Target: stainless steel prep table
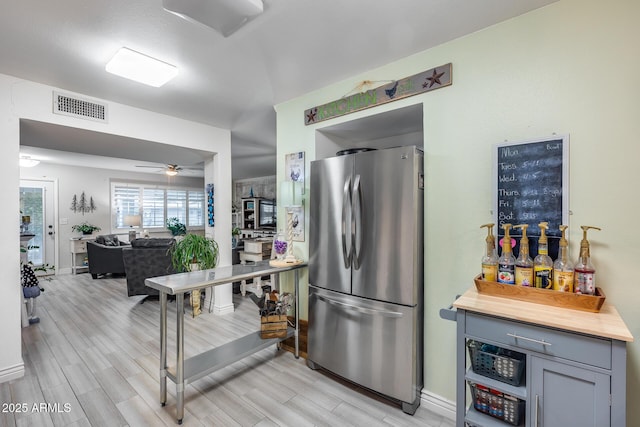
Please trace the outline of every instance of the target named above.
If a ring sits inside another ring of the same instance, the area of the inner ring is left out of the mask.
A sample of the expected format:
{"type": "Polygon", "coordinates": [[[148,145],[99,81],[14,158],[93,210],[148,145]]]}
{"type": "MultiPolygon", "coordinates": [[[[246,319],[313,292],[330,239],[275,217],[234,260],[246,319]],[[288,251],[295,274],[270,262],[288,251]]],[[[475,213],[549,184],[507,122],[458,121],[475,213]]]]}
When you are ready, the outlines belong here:
{"type": "Polygon", "coordinates": [[[259,331],[238,339],[185,360],[184,355],[184,294],[196,289],[211,287],[273,274],[277,276],[284,272],[293,271],[295,275],[295,328],[288,328],[287,337],[294,336],[295,342],[295,357],[299,358],[299,269],[307,266],[306,262],[283,267],[271,267],[268,260],[249,265],[234,265],[199,271],[149,278],[145,280],[145,285],[160,291],[160,403],[165,406],[167,394],[167,377],[176,384],[176,416],[178,424],[182,424],[184,413],[184,393],[187,383],[198,379],[282,340],[287,338],[261,339],[259,331]],[[167,364],[167,295],[175,295],[177,315],[176,330],[176,366],[170,368],[167,364]]]}

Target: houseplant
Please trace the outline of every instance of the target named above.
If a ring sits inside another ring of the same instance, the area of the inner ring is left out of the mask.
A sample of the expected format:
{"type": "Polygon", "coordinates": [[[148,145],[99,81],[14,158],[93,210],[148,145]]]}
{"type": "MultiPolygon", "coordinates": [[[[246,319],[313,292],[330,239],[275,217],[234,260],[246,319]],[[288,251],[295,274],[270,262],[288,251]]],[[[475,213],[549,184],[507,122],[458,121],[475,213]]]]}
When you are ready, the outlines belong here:
{"type": "Polygon", "coordinates": [[[95,231],[100,231],[101,229],[100,227],[93,225],[92,225],[85,221],[81,224],[73,225],[71,230],[80,232],[85,235],[91,234],[95,231]]]}
{"type": "Polygon", "coordinates": [[[232,230],[232,249],[235,249],[237,246],[238,241],[238,237],[236,236],[240,235],[241,232],[239,228],[238,227],[234,227],[232,230]]]}
{"type": "Polygon", "coordinates": [[[166,224],[167,229],[169,229],[172,235],[175,236],[185,235],[186,233],[186,225],[180,221],[177,217],[172,217],[167,219],[166,224]]]}
{"type": "MultiPolygon", "coordinates": [[[[179,272],[184,272],[214,268],[217,265],[219,250],[217,242],[204,236],[188,233],[172,248],[171,258],[174,269],[179,272]]],[[[200,313],[200,290],[194,290],[191,294],[191,304],[194,317],[200,313]]]]}

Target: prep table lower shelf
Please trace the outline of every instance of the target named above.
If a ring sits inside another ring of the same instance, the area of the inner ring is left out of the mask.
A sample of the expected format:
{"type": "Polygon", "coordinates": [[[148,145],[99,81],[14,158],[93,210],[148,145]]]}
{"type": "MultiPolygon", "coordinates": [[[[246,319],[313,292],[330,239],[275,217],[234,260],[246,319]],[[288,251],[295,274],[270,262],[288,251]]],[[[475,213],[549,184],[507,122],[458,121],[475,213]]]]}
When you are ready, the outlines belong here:
{"type": "MultiPolygon", "coordinates": [[[[238,339],[192,357],[184,360],[184,379],[185,383],[189,383],[212,373],[246,357],[261,350],[265,349],[295,335],[295,330],[289,326],[286,337],[280,338],[262,339],[260,336],[260,330],[238,339]]],[[[176,366],[167,368],[167,377],[175,383],[178,383],[177,379],[176,366]]]]}

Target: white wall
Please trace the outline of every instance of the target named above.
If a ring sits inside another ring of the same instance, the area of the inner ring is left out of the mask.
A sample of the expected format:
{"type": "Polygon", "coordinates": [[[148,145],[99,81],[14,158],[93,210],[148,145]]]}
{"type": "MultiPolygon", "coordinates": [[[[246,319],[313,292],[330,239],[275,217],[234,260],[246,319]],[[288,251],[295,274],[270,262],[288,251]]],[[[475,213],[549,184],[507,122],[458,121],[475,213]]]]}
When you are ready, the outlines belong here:
{"type": "MultiPolygon", "coordinates": [[[[130,182],[138,182],[147,184],[172,186],[177,188],[181,187],[204,188],[203,179],[183,176],[168,177],[163,174],[150,174],[103,169],[50,164],[42,162],[38,165],[30,168],[20,168],[20,179],[52,180],[57,183],[57,198],[54,202],[58,207],[58,215],[55,226],[56,236],[58,241],[57,252],[58,258],[55,263],[57,273],[70,271],[71,261],[69,239],[73,237],[78,237],[79,233],[72,230],[72,226],[86,221],[102,229],[94,235],[103,234],[110,234],[112,230],[112,219],[110,206],[111,180],[126,180],[130,182]],[[94,212],[82,214],[78,212],[74,213],[70,208],[72,197],[77,194],[78,198],[83,191],[87,197],[92,197],[97,208],[94,212]],[[67,224],[62,223],[65,218],[67,224]]],[[[155,234],[155,237],[169,237],[171,233],[165,228],[155,234]]],[[[128,230],[114,230],[120,234],[120,238],[124,241],[128,241],[128,230]]]]}
{"type": "Polygon", "coordinates": [[[231,205],[231,174],[230,131],[167,116],[115,103],[107,102],[109,110],[109,123],[105,124],[52,114],[52,92],[59,89],[0,74],[0,142],[3,154],[0,164],[3,174],[3,184],[0,190],[0,198],[3,202],[3,207],[0,211],[0,221],[7,230],[16,230],[15,234],[8,231],[0,245],[0,269],[5,277],[0,286],[0,334],[3,346],[0,356],[0,383],[22,375],[24,370],[21,354],[20,333],[20,295],[21,289],[19,277],[19,180],[20,174],[18,165],[19,147],[19,120],[23,118],[125,136],[134,138],[196,149],[211,152],[211,159],[205,162],[205,183],[216,183],[216,227],[206,227],[206,234],[215,238],[219,242],[222,263],[231,263],[231,205]]]}
{"type": "MultiPolygon", "coordinates": [[[[640,38],[640,1],[562,0],[544,8],[357,76],[277,106],[278,158],[278,180],[283,180],[284,154],[297,151],[306,151],[307,173],[315,151],[315,131],[326,126],[422,102],[424,113],[425,191],[425,391],[452,401],[455,399],[454,342],[455,324],[439,319],[438,311],[452,302],[455,296],[473,286],[472,278],[479,272],[484,240],[480,225],[492,220],[492,150],[495,144],[508,140],[519,141],[559,134],[570,134],[570,254],[577,258],[581,225],[602,226],[601,232],[591,234],[591,254],[598,270],[599,284],[607,294],[607,301],[616,306],[633,334],[640,338],[640,291],[635,274],[640,256],[639,233],[635,223],[640,202],[633,188],[640,180],[640,157],[637,77],[640,73],[640,57],[637,53],[637,42],[640,38]],[[453,63],[453,86],[310,126],[303,124],[304,110],[339,98],[362,80],[385,80],[402,78],[449,62],[453,63]]],[[[640,409],[633,399],[640,394],[640,346],[633,342],[628,347],[628,425],[640,425],[640,409]]],[[[308,255],[307,242],[301,251],[308,255]]]]}

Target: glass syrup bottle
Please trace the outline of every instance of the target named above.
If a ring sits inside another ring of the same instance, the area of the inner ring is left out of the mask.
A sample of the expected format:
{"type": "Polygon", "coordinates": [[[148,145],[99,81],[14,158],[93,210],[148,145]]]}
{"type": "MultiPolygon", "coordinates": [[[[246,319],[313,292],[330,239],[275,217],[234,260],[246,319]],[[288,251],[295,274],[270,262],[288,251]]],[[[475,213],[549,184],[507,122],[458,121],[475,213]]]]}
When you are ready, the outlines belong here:
{"type": "Polygon", "coordinates": [[[595,273],[595,269],[591,263],[590,256],[589,242],[587,239],[587,229],[593,229],[600,230],[600,228],[591,226],[581,226],[583,233],[583,238],[581,242],[580,253],[579,259],[575,266],[575,276],[574,291],[579,294],[594,295],[596,286],[595,273]]]}
{"type": "Polygon", "coordinates": [[[508,232],[513,225],[509,223],[501,225],[505,232],[505,234],[502,240],[502,252],[498,262],[498,282],[505,284],[515,284],[515,258],[512,253],[511,238],[508,232]]]}
{"type": "Polygon", "coordinates": [[[560,225],[559,228],[561,232],[561,238],[559,244],[559,252],[558,259],[554,262],[553,279],[553,289],[557,291],[566,292],[573,292],[574,284],[574,265],[568,256],[568,241],[566,240],[565,233],[568,227],[565,225],[560,225]]]}
{"type": "Polygon", "coordinates": [[[518,228],[522,229],[522,236],[520,242],[519,256],[516,260],[515,267],[515,284],[518,286],[532,287],[534,283],[534,271],[533,269],[534,263],[529,254],[529,241],[527,235],[528,224],[521,224],[513,227],[514,229],[518,228]]]}
{"type": "Polygon", "coordinates": [[[551,290],[553,285],[553,262],[548,253],[548,242],[546,234],[546,230],[548,229],[548,222],[542,222],[537,225],[539,225],[541,234],[539,239],[538,248],[538,254],[534,260],[534,279],[536,288],[549,289],[551,290]]]}
{"type": "Polygon", "coordinates": [[[495,243],[495,237],[493,234],[493,223],[481,225],[481,228],[487,228],[488,235],[485,240],[486,242],[486,249],[485,254],[482,258],[482,280],[486,281],[497,282],[498,262],[498,258],[495,243]]]}

